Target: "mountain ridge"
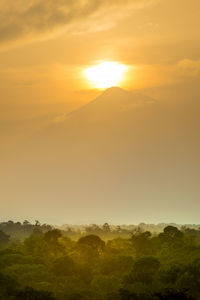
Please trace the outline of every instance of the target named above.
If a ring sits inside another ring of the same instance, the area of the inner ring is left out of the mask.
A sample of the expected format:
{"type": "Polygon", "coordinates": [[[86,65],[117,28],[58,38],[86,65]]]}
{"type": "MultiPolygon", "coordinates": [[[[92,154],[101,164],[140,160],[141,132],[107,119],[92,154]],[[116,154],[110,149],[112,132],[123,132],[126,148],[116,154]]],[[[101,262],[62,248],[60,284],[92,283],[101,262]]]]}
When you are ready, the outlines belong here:
{"type": "Polygon", "coordinates": [[[78,113],[79,114],[84,111],[88,110],[92,115],[92,113],[97,115],[101,113],[107,114],[112,113],[119,113],[125,110],[127,110],[135,108],[138,106],[150,104],[154,104],[158,103],[158,101],[151,97],[146,96],[138,92],[130,91],[123,89],[119,87],[110,87],[97,97],[79,108],[70,112],[66,115],[65,122],[69,118],[73,116],[78,113]]]}

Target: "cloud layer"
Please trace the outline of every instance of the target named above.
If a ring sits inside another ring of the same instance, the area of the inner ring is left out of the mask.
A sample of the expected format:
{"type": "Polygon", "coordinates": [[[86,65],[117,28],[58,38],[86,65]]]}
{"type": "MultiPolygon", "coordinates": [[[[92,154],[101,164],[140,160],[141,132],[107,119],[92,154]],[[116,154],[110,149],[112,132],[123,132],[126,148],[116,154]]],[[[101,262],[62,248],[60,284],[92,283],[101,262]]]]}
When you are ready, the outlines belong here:
{"type": "Polygon", "coordinates": [[[50,33],[67,25],[87,19],[95,14],[108,13],[108,14],[114,9],[122,10],[129,8],[139,9],[154,2],[150,0],[125,0],[108,0],[63,0],[56,1],[52,0],[32,0],[28,1],[22,0],[17,0],[14,2],[11,0],[0,0],[0,44],[6,44],[17,40],[26,38],[30,39],[34,39],[39,35],[50,33]]]}

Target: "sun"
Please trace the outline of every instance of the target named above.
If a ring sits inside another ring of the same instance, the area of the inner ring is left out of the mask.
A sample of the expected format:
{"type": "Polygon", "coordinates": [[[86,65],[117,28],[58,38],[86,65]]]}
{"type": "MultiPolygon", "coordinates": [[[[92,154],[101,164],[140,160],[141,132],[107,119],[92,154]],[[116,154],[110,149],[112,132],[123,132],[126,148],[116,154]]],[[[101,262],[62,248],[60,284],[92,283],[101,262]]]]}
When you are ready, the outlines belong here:
{"type": "Polygon", "coordinates": [[[118,86],[122,80],[126,71],[128,67],[122,64],[115,62],[108,61],[104,61],[92,67],[88,68],[84,70],[84,75],[93,87],[102,89],[107,88],[114,86],[118,86]]]}

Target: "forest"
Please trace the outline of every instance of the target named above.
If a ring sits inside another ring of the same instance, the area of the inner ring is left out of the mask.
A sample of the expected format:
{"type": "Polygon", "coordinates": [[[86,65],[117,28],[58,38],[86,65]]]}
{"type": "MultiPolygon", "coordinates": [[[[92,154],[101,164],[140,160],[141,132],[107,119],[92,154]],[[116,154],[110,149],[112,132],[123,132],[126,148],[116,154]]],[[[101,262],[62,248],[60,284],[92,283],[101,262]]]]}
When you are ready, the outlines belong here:
{"type": "Polygon", "coordinates": [[[170,224],[166,226],[159,232],[147,230],[141,226],[123,228],[119,226],[112,227],[107,223],[101,226],[95,224],[80,229],[69,228],[64,230],[46,224],[42,224],[38,221],[32,224],[26,220],[22,223],[10,221],[0,223],[0,300],[87,300],[91,299],[99,300],[200,300],[200,230],[197,226],[193,228],[185,226],[177,227],[170,224]]]}

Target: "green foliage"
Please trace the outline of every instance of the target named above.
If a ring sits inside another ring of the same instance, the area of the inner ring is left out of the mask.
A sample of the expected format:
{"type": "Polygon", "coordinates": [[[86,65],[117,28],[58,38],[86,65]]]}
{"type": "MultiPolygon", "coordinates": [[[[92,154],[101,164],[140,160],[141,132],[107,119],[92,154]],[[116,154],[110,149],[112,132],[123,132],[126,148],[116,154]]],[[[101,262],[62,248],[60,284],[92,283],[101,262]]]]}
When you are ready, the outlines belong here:
{"type": "Polygon", "coordinates": [[[44,234],[44,239],[47,243],[51,244],[49,243],[53,244],[57,243],[59,238],[62,236],[61,231],[57,229],[52,229],[54,230],[48,231],[44,234]]]}
{"type": "Polygon", "coordinates": [[[98,237],[99,236],[93,235],[88,235],[84,237],[83,237],[78,240],[78,244],[80,245],[84,245],[89,247],[94,250],[98,252],[101,251],[99,252],[103,251],[103,250],[105,246],[105,242],[98,237]]]}
{"type": "Polygon", "coordinates": [[[151,253],[152,251],[152,246],[151,233],[148,231],[143,232],[137,231],[136,231],[132,233],[132,235],[131,239],[137,254],[138,255],[147,255],[151,253]]]}
{"type": "Polygon", "coordinates": [[[20,299],[27,300],[55,300],[55,299],[52,295],[52,294],[46,291],[38,291],[28,287],[23,290],[19,291],[15,297],[14,300],[22,300],[20,299]]]}
{"type": "Polygon", "coordinates": [[[4,232],[0,230],[0,248],[4,247],[5,246],[9,243],[10,236],[4,232]]]}
{"type": "MultiPolygon", "coordinates": [[[[24,240],[17,243],[10,242],[8,233],[1,232],[2,247],[0,251],[0,300],[16,300],[21,299],[26,300],[87,300],[91,299],[104,300],[200,300],[200,247],[199,230],[189,230],[185,228],[181,230],[171,225],[164,228],[163,232],[157,235],[152,235],[148,230],[144,231],[140,229],[134,230],[130,236],[125,238],[119,237],[105,241],[95,233],[95,229],[108,237],[113,233],[110,227],[106,222],[102,227],[91,225],[94,233],[82,236],[76,241],[68,237],[65,232],[50,227],[48,231],[41,229],[42,225],[37,221],[30,233],[24,240]]],[[[29,229],[32,225],[27,221],[19,225],[9,220],[7,227],[21,227],[29,229]]],[[[120,226],[117,232],[121,232],[120,226]]]]}
{"type": "Polygon", "coordinates": [[[0,274],[0,298],[1,300],[5,299],[9,299],[15,294],[16,286],[16,282],[10,277],[1,273],[0,274]]]}
{"type": "Polygon", "coordinates": [[[75,274],[76,272],[76,267],[75,263],[72,258],[71,258],[67,255],[65,256],[63,256],[57,259],[53,262],[53,266],[52,269],[53,273],[57,276],[70,276],[75,274]]]}
{"type": "Polygon", "coordinates": [[[154,257],[141,257],[137,259],[136,260],[130,273],[128,279],[130,283],[140,282],[144,284],[152,284],[153,281],[157,278],[158,270],[160,266],[160,263],[158,259],[154,257]]]}
{"type": "Polygon", "coordinates": [[[27,237],[31,235],[34,231],[39,231],[43,233],[48,231],[52,229],[50,225],[44,224],[40,224],[40,222],[36,220],[35,224],[31,224],[30,222],[26,220],[22,223],[20,222],[14,222],[10,220],[11,221],[0,223],[0,232],[2,231],[7,234],[9,235],[11,240],[15,239],[16,240],[22,240],[27,237]]]}

